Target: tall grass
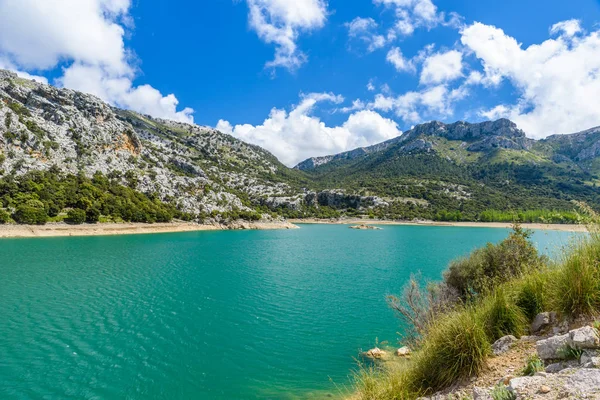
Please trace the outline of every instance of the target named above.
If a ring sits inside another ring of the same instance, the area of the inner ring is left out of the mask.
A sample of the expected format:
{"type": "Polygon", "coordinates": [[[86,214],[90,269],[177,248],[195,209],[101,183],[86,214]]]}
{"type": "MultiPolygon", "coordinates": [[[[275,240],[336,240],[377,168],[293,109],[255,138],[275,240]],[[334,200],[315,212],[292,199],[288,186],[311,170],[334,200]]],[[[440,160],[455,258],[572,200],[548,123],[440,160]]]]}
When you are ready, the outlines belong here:
{"type": "Polygon", "coordinates": [[[450,385],[454,382],[462,380],[480,372],[485,365],[485,361],[491,350],[486,333],[473,308],[469,307],[459,311],[454,311],[432,325],[429,330],[421,348],[414,358],[410,375],[414,391],[434,392],[450,385]]]}
{"type": "Polygon", "coordinates": [[[500,287],[488,296],[486,296],[476,309],[476,316],[483,327],[489,341],[493,342],[502,337],[508,335],[521,336],[526,332],[527,326],[529,321],[521,308],[516,303],[514,296],[510,296],[504,287],[500,287]]]}
{"type": "MultiPolygon", "coordinates": [[[[380,368],[362,368],[355,376],[355,387],[358,399],[415,399],[420,396],[433,393],[481,372],[490,353],[491,343],[507,334],[518,336],[526,333],[530,322],[541,311],[556,311],[566,318],[600,314],[600,225],[597,221],[590,229],[589,235],[573,245],[560,262],[551,264],[538,256],[533,245],[521,241],[529,238],[519,228],[504,242],[498,245],[489,245],[483,250],[472,253],[471,257],[452,263],[450,271],[445,273],[445,284],[468,296],[459,299],[448,308],[435,303],[428,305],[443,311],[430,313],[417,345],[412,359],[401,364],[391,363],[380,368]],[[491,273],[492,279],[480,278],[491,273]]],[[[590,218],[596,221],[600,220],[590,209],[590,218]]]]}

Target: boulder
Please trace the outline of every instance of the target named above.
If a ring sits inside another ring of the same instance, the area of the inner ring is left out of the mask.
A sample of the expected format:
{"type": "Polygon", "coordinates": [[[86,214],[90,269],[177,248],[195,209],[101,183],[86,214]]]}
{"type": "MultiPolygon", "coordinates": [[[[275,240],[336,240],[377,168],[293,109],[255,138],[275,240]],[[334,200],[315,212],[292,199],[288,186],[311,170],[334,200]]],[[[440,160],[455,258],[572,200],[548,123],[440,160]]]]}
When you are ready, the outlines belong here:
{"type": "Polygon", "coordinates": [[[560,359],[564,357],[562,350],[569,344],[569,334],[555,336],[542,340],[536,341],[536,349],[539,356],[542,360],[560,359]]]}
{"type": "Polygon", "coordinates": [[[580,349],[595,349],[600,348],[600,338],[596,329],[590,326],[586,326],[569,332],[568,345],[573,348],[580,349]]]}
{"type": "Polygon", "coordinates": [[[515,336],[511,335],[507,335],[497,340],[492,346],[493,353],[497,356],[506,352],[514,345],[514,343],[518,341],[518,340],[515,336]]]}
{"type": "Polygon", "coordinates": [[[411,354],[411,350],[408,347],[404,346],[403,346],[396,351],[396,355],[400,357],[406,357],[410,355],[411,354]]]}
{"type": "Polygon", "coordinates": [[[364,353],[362,354],[366,357],[372,359],[379,359],[383,358],[387,354],[385,351],[376,347],[372,349],[371,349],[364,353]]]}
{"type": "Polygon", "coordinates": [[[555,322],[556,317],[555,313],[548,312],[544,312],[537,315],[532,323],[530,328],[532,333],[536,333],[546,329],[550,326],[555,322]]]}

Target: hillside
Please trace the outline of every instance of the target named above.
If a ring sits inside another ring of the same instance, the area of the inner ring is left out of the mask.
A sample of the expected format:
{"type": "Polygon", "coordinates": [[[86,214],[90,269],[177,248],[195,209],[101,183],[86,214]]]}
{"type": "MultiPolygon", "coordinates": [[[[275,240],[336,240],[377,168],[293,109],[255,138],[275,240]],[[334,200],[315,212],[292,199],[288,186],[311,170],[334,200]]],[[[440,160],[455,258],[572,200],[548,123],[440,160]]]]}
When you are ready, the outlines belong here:
{"type": "Polygon", "coordinates": [[[411,219],[511,221],[517,211],[525,221],[576,222],[571,200],[583,201],[600,208],[600,197],[596,187],[600,170],[600,128],[569,135],[557,135],[538,141],[528,138],[512,121],[502,120],[471,124],[464,122],[449,124],[434,122],[419,125],[396,138],[376,145],[326,157],[310,158],[291,170],[282,164],[268,151],[207,127],[167,121],[112,107],[94,96],[19,78],[13,72],[0,71],[0,222],[16,216],[19,207],[60,220],[72,209],[83,210],[89,222],[122,219],[127,221],[158,222],[175,218],[218,221],[269,218],[279,215],[298,218],[309,217],[369,216],[382,218],[411,219]]]}
{"type": "Polygon", "coordinates": [[[389,218],[399,215],[440,219],[464,219],[483,218],[483,210],[572,210],[571,200],[583,200],[595,206],[599,206],[598,177],[598,156],[600,152],[600,127],[569,135],[556,135],[537,141],[526,137],[524,132],[509,120],[502,120],[472,124],[461,122],[450,124],[434,122],[419,125],[396,138],[372,147],[327,157],[306,160],[295,167],[310,175],[318,188],[343,188],[352,192],[381,197],[391,205],[378,213],[389,218]]]}
{"type": "MultiPolygon", "coordinates": [[[[22,202],[14,196],[14,191],[25,191],[36,201],[42,193],[24,188],[24,182],[32,180],[38,184],[50,181],[54,187],[75,176],[88,180],[95,176],[108,181],[97,187],[99,191],[108,190],[108,185],[124,187],[188,214],[193,218],[199,215],[221,215],[254,212],[258,203],[257,198],[285,195],[298,192],[294,182],[302,182],[302,175],[285,167],[271,154],[259,147],[247,144],[213,129],[157,119],[112,107],[94,96],[22,79],[7,71],[0,71],[0,179],[20,185],[18,189],[8,190],[6,183],[0,193],[4,207],[15,208],[22,202]]],[[[52,207],[42,198],[47,211],[52,207]]]]}

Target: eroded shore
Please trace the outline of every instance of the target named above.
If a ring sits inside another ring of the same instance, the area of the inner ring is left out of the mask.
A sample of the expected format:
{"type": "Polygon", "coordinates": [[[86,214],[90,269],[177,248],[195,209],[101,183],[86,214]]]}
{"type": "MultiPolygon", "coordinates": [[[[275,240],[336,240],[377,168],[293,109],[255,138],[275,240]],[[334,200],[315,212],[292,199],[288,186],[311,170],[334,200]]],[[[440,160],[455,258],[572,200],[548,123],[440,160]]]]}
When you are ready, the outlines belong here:
{"type": "Polygon", "coordinates": [[[142,223],[108,223],[73,225],[62,223],[51,223],[39,226],[25,225],[0,225],[0,238],[52,237],[75,236],[90,236],[136,234],[145,234],[179,232],[226,230],[263,230],[286,229],[297,229],[296,225],[286,221],[276,221],[272,222],[237,222],[225,225],[219,224],[202,224],[181,222],[146,224],[142,223]]]}

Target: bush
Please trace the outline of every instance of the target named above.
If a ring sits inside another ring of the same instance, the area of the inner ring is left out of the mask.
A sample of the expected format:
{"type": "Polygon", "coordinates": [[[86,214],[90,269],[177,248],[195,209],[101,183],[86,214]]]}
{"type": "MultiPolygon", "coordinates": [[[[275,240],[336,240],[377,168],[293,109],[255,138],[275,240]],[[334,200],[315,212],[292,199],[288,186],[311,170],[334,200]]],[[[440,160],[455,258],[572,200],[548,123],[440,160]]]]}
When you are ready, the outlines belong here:
{"type": "Polygon", "coordinates": [[[466,309],[459,311],[455,311],[440,319],[430,327],[424,340],[421,350],[415,355],[411,369],[412,379],[415,391],[424,388],[434,392],[446,387],[455,382],[477,374],[481,371],[485,364],[486,357],[490,354],[491,348],[486,333],[472,309],[466,309]]]}
{"type": "Polygon", "coordinates": [[[42,202],[38,200],[29,200],[23,204],[18,205],[14,214],[13,218],[16,222],[21,224],[38,225],[42,225],[46,223],[48,217],[46,211],[42,202]]]}
{"type": "Polygon", "coordinates": [[[523,312],[509,296],[502,287],[485,298],[478,308],[477,317],[484,328],[489,341],[493,342],[502,337],[508,335],[512,335],[519,337],[524,334],[528,324],[527,319],[523,312]]]}
{"type": "Polygon", "coordinates": [[[527,360],[526,365],[520,373],[524,376],[532,376],[536,373],[540,371],[544,371],[544,364],[537,353],[529,356],[527,360]]]}
{"type": "Polygon", "coordinates": [[[533,243],[529,240],[531,232],[522,229],[516,224],[508,238],[496,245],[488,243],[486,247],[473,251],[468,257],[451,262],[450,266],[444,274],[444,280],[451,287],[455,288],[465,299],[492,289],[499,284],[534,270],[542,265],[544,260],[539,255],[533,243]]]}
{"type": "Polygon", "coordinates": [[[6,211],[4,209],[0,209],[0,224],[5,224],[9,222],[10,220],[10,214],[6,211]]]}
{"type": "Polygon", "coordinates": [[[86,211],[85,216],[85,222],[90,223],[96,223],[99,221],[101,214],[100,210],[96,206],[92,206],[86,211]]]}
{"type": "Polygon", "coordinates": [[[86,211],[81,209],[73,208],[75,209],[68,210],[66,222],[70,224],[76,224],[74,225],[83,224],[86,220],[86,211]]]}

